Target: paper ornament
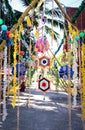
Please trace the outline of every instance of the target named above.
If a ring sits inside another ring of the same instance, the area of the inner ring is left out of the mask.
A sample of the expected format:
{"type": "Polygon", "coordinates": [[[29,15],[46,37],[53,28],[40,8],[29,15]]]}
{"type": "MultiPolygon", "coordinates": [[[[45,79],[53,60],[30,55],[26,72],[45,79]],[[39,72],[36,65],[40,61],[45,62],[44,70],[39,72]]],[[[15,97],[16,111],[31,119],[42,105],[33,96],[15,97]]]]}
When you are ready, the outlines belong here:
{"type": "Polygon", "coordinates": [[[43,92],[45,92],[50,89],[50,81],[49,80],[45,78],[40,78],[42,79],[38,80],[38,88],[43,92]]]}
{"type": "Polygon", "coordinates": [[[38,61],[38,65],[43,68],[49,67],[51,64],[50,58],[46,56],[41,56],[43,57],[40,57],[38,61]]]}

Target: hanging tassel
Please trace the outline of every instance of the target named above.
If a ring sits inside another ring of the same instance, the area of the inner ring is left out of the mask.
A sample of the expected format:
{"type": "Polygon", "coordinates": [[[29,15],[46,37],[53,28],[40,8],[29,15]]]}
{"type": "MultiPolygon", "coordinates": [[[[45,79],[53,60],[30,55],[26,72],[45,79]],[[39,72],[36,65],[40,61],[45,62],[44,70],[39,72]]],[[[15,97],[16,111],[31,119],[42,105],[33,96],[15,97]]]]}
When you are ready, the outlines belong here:
{"type": "Polygon", "coordinates": [[[26,20],[27,21],[27,25],[30,27],[32,27],[32,25],[29,15],[26,20]]]}

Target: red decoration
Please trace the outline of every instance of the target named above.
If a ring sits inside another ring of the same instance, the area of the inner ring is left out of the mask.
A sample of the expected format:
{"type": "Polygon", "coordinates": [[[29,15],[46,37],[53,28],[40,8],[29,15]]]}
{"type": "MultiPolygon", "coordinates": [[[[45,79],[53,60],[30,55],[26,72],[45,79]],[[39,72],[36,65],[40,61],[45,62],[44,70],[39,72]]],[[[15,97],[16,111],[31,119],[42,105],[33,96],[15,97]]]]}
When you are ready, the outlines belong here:
{"type": "Polygon", "coordinates": [[[20,51],[19,53],[20,55],[24,55],[24,51],[20,51]]]}
{"type": "Polygon", "coordinates": [[[42,79],[38,80],[38,87],[41,91],[45,92],[50,89],[50,81],[49,80],[45,78],[40,78],[42,79]]]}

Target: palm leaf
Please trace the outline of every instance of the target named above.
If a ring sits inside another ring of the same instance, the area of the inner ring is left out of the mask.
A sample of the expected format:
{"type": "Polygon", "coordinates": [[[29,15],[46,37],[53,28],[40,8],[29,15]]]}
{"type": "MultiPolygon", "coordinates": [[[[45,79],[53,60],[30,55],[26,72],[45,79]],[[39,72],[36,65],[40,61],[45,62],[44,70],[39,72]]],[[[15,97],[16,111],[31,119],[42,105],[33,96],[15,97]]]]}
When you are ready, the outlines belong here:
{"type": "Polygon", "coordinates": [[[58,40],[59,36],[59,35],[56,31],[52,30],[52,29],[50,26],[49,28],[46,24],[45,29],[46,33],[51,35],[52,37],[52,31],[53,31],[54,35],[54,40],[58,40]]]}
{"type": "MultiPolygon", "coordinates": [[[[59,20],[55,19],[53,19],[53,25],[54,27],[59,26],[61,30],[62,29],[65,28],[63,26],[63,22],[59,20]]],[[[51,18],[47,18],[47,22],[51,24],[52,23],[52,19],[51,18]]]]}

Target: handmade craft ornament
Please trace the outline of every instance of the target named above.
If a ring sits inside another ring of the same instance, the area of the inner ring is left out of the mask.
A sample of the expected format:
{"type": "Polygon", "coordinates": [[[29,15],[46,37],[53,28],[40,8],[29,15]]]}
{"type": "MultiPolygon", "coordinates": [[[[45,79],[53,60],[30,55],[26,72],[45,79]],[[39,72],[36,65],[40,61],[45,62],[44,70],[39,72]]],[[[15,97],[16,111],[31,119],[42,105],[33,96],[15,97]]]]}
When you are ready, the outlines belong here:
{"type": "Polygon", "coordinates": [[[36,42],[36,47],[38,50],[38,52],[44,53],[45,50],[46,52],[49,48],[49,43],[47,39],[48,38],[43,37],[39,38],[36,42]]]}
{"type": "Polygon", "coordinates": [[[41,56],[43,57],[40,57],[38,61],[38,65],[43,68],[49,67],[51,64],[50,58],[46,56],[41,56]]]}
{"type": "Polygon", "coordinates": [[[40,78],[42,79],[38,80],[38,88],[43,92],[45,92],[50,89],[50,81],[49,80],[45,78],[40,78]]]}

